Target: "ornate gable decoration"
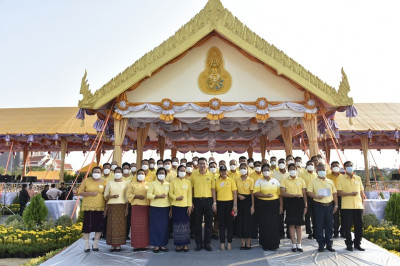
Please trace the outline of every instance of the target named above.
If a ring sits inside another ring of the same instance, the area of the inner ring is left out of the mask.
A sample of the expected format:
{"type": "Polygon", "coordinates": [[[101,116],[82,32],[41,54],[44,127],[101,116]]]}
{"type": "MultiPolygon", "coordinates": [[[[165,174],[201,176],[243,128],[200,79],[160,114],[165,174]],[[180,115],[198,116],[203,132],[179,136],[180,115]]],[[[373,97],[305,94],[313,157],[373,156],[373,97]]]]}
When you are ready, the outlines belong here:
{"type": "MultiPolygon", "coordinates": [[[[172,36],[157,47],[143,56],[132,65],[127,68],[94,93],[88,93],[87,88],[83,88],[83,98],[79,103],[79,108],[98,109],[145,78],[150,77],[152,73],[186,51],[207,35],[214,31],[220,34],[225,38],[245,51],[276,70],[278,75],[283,75],[295,82],[311,93],[333,106],[347,106],[352,105],[353,99],[348,96],[350,88],[346,75],[342,68],[342,79],[338,91],[321,80],[274,46],[270,44],[252,31],[234,16],[229,10],[225,9],[219,0],[209,0],[205,7],[193,18],[183,26],[172,36]]],[[[82,82],[82,86],[86,87],[87,83],[82,82]]],[[[84,79],[86,79],[86,72],[84,79]]]]}

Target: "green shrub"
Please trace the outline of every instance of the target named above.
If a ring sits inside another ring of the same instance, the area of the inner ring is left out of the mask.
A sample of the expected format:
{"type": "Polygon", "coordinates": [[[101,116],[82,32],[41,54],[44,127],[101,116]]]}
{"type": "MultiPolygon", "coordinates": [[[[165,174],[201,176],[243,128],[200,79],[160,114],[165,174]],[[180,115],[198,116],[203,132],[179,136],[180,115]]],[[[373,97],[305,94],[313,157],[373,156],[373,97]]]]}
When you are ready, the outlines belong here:
{"type": "Polygon", "coordinates": [[[57,226],[62,226],[63,228],[70,227],[72,226],[73,222],[71,218],[67,215],[62,215],[64,216],[60,216],[57,220],[55,224],[57,226]]]}
{"type": "Polygon", "coordinates": [[[385,210],[386,220],[393,222],[393,224],[400,226],[400,193],[395,193],[391,195],[389,200],[386,206],[385,210]]]}
{"type": "Polygon", "coordinates": [[[45,230],[49,230],[55,227],[55,224],[52,218],[50,217],[51,218],[47,221],[44,221],[41,226],[41,229],[45,230]]]}
{"type": "Polygon", "coordinates": [[[378,227],[380,223],[378,218],[373,214],[367,214],[363,216],[363,228],[367,228],[371,225],[373,227],[378,227]]]}
{"type": "Polygon", "coordinates": [[[21,215],[16,214],[8,216],[4,222],[5,225],[9,225],[11,223],[15,221],[22,222],[23,222],[22,217],[20,216],[21,215]]]}
{"type": "Polygon", "coordinates": [[[23,220],[25,224],[26,225],[30,228],[32,228],[36,226],[41,226],[42,224],[46,219],[48,214],[48,210],[43,199],[40,194],[36,194],[30,201],[30,204],[26,207],[23,213],[23,220]]]}

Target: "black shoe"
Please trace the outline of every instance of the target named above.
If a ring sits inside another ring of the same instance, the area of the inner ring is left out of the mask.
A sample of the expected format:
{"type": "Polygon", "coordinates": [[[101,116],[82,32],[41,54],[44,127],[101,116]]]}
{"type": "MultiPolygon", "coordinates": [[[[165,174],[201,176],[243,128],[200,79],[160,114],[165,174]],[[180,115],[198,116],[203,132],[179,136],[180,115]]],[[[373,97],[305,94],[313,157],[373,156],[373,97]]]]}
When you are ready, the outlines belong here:
{"type": "Polygon", "coordinates": [[[336,250],[331,247],[332,246],[327,246],[326,249],[331,252],[335,252],[336,250]]]}
{"type": "Polygon", "coordinates": [[[154,254],[155,253],[159,253],[160,249],[155,250],[157,249],[153,249],[154,254]]]}
{"type": "Polygon", "coordinates": [[[121,248],[117,249],[115,249],[115,252],[121,252],[121,248]]]}
{"type": "Polygon", "coordinates": [[[147,251],[149,249],[147,248],[141,248],[140,251],[147,251]]]}
{"type": "Polygon", "coordinates": [[[204,247],[207,251],[212,251],[212,249],[210,245],[209,244],[205,244],[204,247]]]}
{"type": "Polygon", "coordinates": [[[251,246],[246,246],[245,249],[247,250],[251,250],[251,246]]]}
{"type": "Polygon", "coordinates": [[[339,238],[339,235],[338,234],[334,234],[333,238],[337,238],[335,239],[339,238]]]}
{"type": "Polygon", "coordinates": [[[359,245],[356,246],[355,244],[354,248],[360,251],[364,251],[366,250],[359,245]]]}
{"type": "Polygon", "coordinates": [[[353,251],[354,250],[352,246],[348,246],[347,245],[346,250],[351,251],[353,251]]]}
{"type": "Polygon", "coordinates": [[[93,247],[92,245],[92,250],[96,252],[100,251],[99,250],[98,248],[93,248],[93,247]]]}
{"type": "Polygon", "coordinates": [[[184,249],[186,248],[184,248],[183,251],[185,252],[189,252],[189,248],[184,249]]]}
{"type": "Polygon", "coordinates": [[[116,250],[117,249],[114,248],[110,249],[110,252],[115,252],[116,250]]]}
{"type": "Polygon", "coordinates": [[[200,244],[197,244],[195,250],[195,251],[199,251],[204,247],[200,244]]]}
{"type": "Polygon", "coordinates": [[[319,247],[318,250],[318,252],[324,252],[324,247],[319,247]]]}
{"type": "Polygon", "coordinates": [[[314,238],[313,237],[312,234],[309,234],[308,236],[308,240],[309,238],[310,240],[314,238]]]}
{"type": "Polygon", "coordinates": [[[160,248],[161,251],[164,252],[169,252],[169,249],[165,247],[164,248],[160,248]]]}
{"type": "Polygon", "coordinates": [[[86,253],[90,252],[90,249],[84,249],[85,254],[86,253]]]}
{"type": "Polygon", "coordinates": [[[241,245],[240,250],[246,250],[246,246],[242,246],[241,245]]]}
{"type": "Polygon", "coordinates": [[[213,234],[212,237],[212,239],[217,240],[219,239],[219,236],[215,234],[213,234]]]}
{"type": "Polygon", "coordinates": [[[134,252],[142,251],[142,248],[134,248],[133,251],[134,252]]]}
{"type": "Polygon", "coordinates": [[[127,235],[126,240],[131,240],[129,236],[128,237],[127,235]]]}
{"type": "Polygon", "coordinates": [[[292,252],[296,252],[298,250],[296,248],[292,248],[292,252]]]}
{"type": "Polygon", "coordinates": [[[303,249],[301,248],[297,248],[298,253],[299,252],[303,252],[303,249]]]}

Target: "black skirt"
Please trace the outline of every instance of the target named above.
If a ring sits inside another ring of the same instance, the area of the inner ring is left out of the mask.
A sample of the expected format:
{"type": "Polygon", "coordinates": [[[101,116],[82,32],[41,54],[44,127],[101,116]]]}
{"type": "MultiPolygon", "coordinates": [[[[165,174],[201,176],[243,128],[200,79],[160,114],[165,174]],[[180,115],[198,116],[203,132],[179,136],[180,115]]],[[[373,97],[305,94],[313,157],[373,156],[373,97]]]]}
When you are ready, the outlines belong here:
{"type": "Polygon", "coordinates": [[[251,195],[241,195],[245,197],[245,199],[243,200],[238,199],[237,202],[238,213],[235,219],[236,221],[236,228],[235,232],[237,237],[246,238],[250,238],[251,236],[252,230],[252,226],[254,226],[254,223],[252,222],[252,218],[251,211],[252,200],[251,199],[251,195]]]}
{"type": "Polygon", "coordinates": [[[104,231],[103,230],[103,211],[84,211],[83,225],[82,230],[83,233],[100,232],[104,231]]]}
{"type": "Polygon", "coordinates": [[[262,247],[270,250],[274,250],[279,248],[280,241],[279,222],[279,199],[274,200],[258,200],[256,206],[256,210],[259,226],[259,243],[262,247]]]}
{"type": "Polygon", "coordinates": [[[304,216],[304,210],[305,206],[304,204],[304,200],[301,196],[301,198],[286,198],[285,200],[285,204],[286,216],[285,223],[288,225],[305,225],[304,216]]]}

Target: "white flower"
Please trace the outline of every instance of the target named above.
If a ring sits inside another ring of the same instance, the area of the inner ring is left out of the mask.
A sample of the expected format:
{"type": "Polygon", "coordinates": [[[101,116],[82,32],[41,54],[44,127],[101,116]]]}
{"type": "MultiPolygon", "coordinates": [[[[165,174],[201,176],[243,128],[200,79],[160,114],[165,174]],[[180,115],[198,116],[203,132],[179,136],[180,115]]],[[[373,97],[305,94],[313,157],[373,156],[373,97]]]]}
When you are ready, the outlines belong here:
{"type": "Polygon", "coordinates": [[[216,107],[220,104],[219,103],[217,100],[213,100],[215,101],[212,101],[211,105],[214,107],[216,107]]]}
{"type": "Polygon", "coordinates": [[[259,106],[264,107],[266,104],[267,103],[263,100],[260,100],[258,104],[259,106]]]}
{"type": "Polygon", "coordinates": [[[164,101],[163,104],[164,107],[167,108],[170,106],[170,102],[168,101],[164,101]]]}
{"type": "Polygon", "coordinates": [[[315,105],[315,101],[313,99],[309,99],[307,102],[308,105],[310,106],[314,106],[315,105]]]}
{"type": "Polygon", "coordinates": [[[125,108],[127,106],[126,102],[122,100],[121,102],[120,100],[119,106],[123,108],[125,108]]]}

